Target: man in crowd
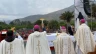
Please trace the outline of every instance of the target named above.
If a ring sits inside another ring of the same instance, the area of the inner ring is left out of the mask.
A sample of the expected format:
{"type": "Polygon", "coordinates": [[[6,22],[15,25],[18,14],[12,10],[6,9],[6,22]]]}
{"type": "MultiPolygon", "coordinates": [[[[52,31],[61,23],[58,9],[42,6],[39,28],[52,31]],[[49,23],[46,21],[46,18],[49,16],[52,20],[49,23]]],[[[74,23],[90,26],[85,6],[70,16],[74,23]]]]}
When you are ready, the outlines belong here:
{"type": "Polygon", "coordinates": [[[8,30],[7,33],[7,37],[3,40],[1,41],[0,46],[0,54],[25,54],[24,51],[25,53],[24,49],[24,45],[22,40],[15,38],[15,36],[13,36],[13,31],[12,30],[8,30]]]}
{"type": "Polygon", "coordinates": [[[28,39],[26,47],[26,54],[51,54],[50,48],[48,44],[48,41],[46,37],[46,32],[45,31],[43,32],[39,32],[40,28],[40,26],[39,25],[35,25],[34,28],[34,33],[30,34],[28,37],[28,39]]]}
{"type": "Polygon", "coordinates": [[[75,35],[76,43],[76,53],[79,54],[88,54],[90,52],[94,52],[95,50],[95,42],[94,37],[89,27],[85,24],[85,20],[83,19],[80,20],[80,24],[81,24],[77,30],[75,35]]]}
{"type": "Polygon", "coordinates": [[[70,37],[66,32],[66,28],[63,26],[61,26],[61,31],[62,33],[58,35],[55,41],[54,40],[55,53],[58,54],[75,54],[74,47],[73,43],[70,37]]]}
{"type": "Polygon", "coordinates": [[[68,33],[73,36],[74,32],[73,34],[72,26],[68,26],[68,33]]]}

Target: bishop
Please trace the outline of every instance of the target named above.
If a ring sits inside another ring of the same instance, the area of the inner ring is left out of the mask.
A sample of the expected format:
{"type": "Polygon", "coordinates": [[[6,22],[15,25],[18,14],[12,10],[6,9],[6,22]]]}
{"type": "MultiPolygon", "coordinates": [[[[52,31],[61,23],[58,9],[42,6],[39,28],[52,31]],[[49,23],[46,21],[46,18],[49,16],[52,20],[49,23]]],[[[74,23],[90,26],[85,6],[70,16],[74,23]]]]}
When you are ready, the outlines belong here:
{"type": "Polygon", "coordinates": [[[63,26],[62,25],[61,30],[62,33],[58,35],[55,41],[54,40],[55,53],[58,54],[75,54],[74,47],[73,43],[70,37],[66,32],[66,28],[63,26]]]}
{"type": "Polygon", "coordinates": [[[50,48],[48,42],[47,38],[46,37],[46,32],[39,32],[40,26],[39,25],[35,25],[34,28],[34,33],[32,33],[29,35],[26,47],[26,54],[51,54],[50,48]]]}

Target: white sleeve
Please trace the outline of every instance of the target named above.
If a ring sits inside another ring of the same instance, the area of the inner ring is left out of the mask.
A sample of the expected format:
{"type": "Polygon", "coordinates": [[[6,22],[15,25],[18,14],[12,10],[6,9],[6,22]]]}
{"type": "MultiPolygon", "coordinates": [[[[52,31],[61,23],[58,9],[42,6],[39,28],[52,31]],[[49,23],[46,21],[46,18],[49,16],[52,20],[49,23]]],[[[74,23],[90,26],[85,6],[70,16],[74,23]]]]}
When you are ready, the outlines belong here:
{"type": "Polygon", "coordinates": [[[24,43],[23,39],[22,41],[21,39],[21,48],[22,52],[21,50],[22,54],[25,54],[24,43]]]}
{"type": "Polygon", "coordinates": [[[47,32],[46,34],[46,31],[43,32],[46,37],[47,32]]]}
{"type": "Polygon", "coordinates": [[[18,34],[18,39],[24,40],[23,39],[20,35],[19,36],[18,34]]]}
{"type": "Polygon", "coordinates": [[[96,35],[94,35],[95,43],[96,41],[96,35]]]}

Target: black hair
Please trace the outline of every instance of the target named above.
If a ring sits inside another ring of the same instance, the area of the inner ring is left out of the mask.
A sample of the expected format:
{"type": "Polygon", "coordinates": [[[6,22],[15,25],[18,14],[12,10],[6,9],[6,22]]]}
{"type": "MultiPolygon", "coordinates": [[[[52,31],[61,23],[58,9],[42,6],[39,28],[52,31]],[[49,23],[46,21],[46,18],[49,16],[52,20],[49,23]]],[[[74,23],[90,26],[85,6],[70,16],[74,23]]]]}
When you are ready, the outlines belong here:
{"type": "Polygon", "coordinates": [[[7,36],[13,36],[13,31],[12,30],[8,30],[7,32],[7,36]]]}
{"type": "Polygon", "coordinates": [[[39,29],[34,29],[34,31],[39,31],[39,29]]]}

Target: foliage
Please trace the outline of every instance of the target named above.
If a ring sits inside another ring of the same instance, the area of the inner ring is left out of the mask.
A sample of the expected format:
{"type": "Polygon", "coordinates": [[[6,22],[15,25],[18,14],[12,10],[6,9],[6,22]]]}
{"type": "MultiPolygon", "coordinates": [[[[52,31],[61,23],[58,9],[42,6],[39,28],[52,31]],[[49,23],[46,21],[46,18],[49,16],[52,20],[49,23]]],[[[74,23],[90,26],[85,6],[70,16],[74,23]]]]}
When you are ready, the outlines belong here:
{"type": "Polygon", "coordinates": [[[73,21],[71,21],[70,24],[74,26],[75,26],[75,22],[73,21]]]}
{"type": "Polygon", "coordinates": [[[73,12],[67,11],[65,13],[61,14],[60,19],[63,20],[67,20],[65,21],[70,22],[73,17],[74,17],[73,12]]]}
{"type": "MultiPolygon", "coordinates": [[[[23,21],[21,22],[18,24],[19,23],[15,24],[16,23],[12,24],[7,24],[4,22],[0,22],[0,30],[5,29],[10,29],[12,27],[16,27],[16,29],[22,29],[23,28],[32,29],[34,24],[28,21],[23,21]]],[[[47,26],[51,29],[55,30],[59,29],[60,26],[64,26],[67,27],[67,24],[65,20],[63,21],[57,22],[59,21],[53,20],[49,21],[47,21],[45,22],[44,20],[45,26],[47,26]]],[[[96,30],[96,22],[94,21],[90,22],[92,21],[88,21],[88,26],[94,30],[96,30]]],[[[70,24],[74,26],[74,20],[73,22],[71,19],[70,24]]],[[[38,19],[37,22],[38,24],[39,22],[41,26],[41,21],[38,22],[38,19]]],[[[36,23],[36,22],[35,21],[35,23],[36,23]]]]}
{"type": "Polygon", "coordinates": [[[34,24],[42,25],[41,24],[41,20],[37,20],[34,24]]]}
{"type": "Polygon", "coordinates": [[[33,24],[29,21],[21,21],[18,19],[16,19],[16,20],[9,23],[9,27],[11,28],[12,27],[16,27],[16,29],[28,28],[30,28],[28,29],[33,28],[33,24]]]}
{"type": "Polygon", "coordinates": [[[49,28],[54,30],[59,28],[59,24],[58,21],[54,20],[51,20],[48,24],[48,26],[49,28]]]}
{"type": "Polygon", "coordinates": [[[60,21],[59,24],[61,26],[66,26],[66,22],[64,21],[60,21]]]}
{"type": "MultiPolygon", "coordinates": [[[[37,20],[34,24],[36,24],[41,25],[42,21],[41,20],[37,20]]],[[[45,26],[47,26],[48,22],[49,21],[45,20],[43,21],[45,26]]]]}
{"type": "Polygon", "coordinates": [[[95,21],[93,22],[88,22],[88,26],[93,30],[95,29],[96,31],[96,22],[95,21]]]}
{"type": "Polygon", "coordinates": [[[92,4],[92,16],[96,18],[96,4],[92,4]]]}
{"type": "Polygon", "coordinates": [[[7,24],[4,22],[0,22],[0,30],[9,28],[7,24]]]}

